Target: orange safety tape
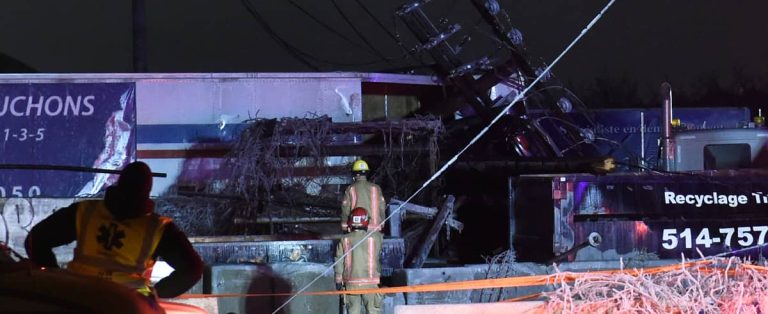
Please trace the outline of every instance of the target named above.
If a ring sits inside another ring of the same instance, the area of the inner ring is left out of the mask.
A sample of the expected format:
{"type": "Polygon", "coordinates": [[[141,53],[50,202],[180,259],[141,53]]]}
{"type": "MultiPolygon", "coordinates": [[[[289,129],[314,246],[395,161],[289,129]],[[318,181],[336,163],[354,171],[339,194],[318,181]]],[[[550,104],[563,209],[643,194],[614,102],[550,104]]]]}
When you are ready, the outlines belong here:
{"type": "Polygon", "coordinates": [[[541,293],[534,293],[532,294],[526,295],[518,297],[507,299],[500,301],[501,302],[513,302],[524,301],[534,299],[536,299],[544,295],[541,293]]]}
{"type": "MultiPolygon", "coordinates": [[[[714,263],[711,259],[643,269],[634,269],[614,270],[594,271],[577,273],[573,272],[562,272],[554,274],[477,280],[438,283],[408,286],[389,287],[354,290],[304,292],[300,294],[308,296],[317,295],[368,294],[384,294],[401,293],[434,292],[495,288],[502,288],[532,286],[554,284],[560,284],[573,281],[590,275],[600,274],[607,275],[623,274],[633,276],[655,274],[697,267],[704,271],[714,271],[706,265],[714,263]]],[[[231,294],[182,294],[177,299],[246,297],[290,296],[296,293],[280,293],[231,294]]],[[[746,268],[768,273],[768,267],[740,264],[746,268]]],[[[728,273],[734,273],[733,268],[728,273]]]]}

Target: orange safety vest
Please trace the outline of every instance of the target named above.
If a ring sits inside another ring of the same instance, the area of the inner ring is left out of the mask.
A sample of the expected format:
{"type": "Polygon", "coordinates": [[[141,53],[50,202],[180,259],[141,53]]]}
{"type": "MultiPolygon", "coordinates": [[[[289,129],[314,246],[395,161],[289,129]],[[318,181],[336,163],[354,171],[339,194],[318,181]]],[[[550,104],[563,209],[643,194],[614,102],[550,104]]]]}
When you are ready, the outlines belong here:
{"type": "Polygon", "coordinates": [[[134,218],[119,221],[115,219],[108,210],[102,200],[89,200],[78,203],[76,223],[77,244],[75,250],[73,260],[66,266],[69,270],[79,274],[104,278],[130,287],[145,295],[149,295],[153,292],[150,287],[150,277],[155,262],[153,254],[161,238],[166,224],[170,222],[170,218],[157,215],[153,213],[134,218]]]}

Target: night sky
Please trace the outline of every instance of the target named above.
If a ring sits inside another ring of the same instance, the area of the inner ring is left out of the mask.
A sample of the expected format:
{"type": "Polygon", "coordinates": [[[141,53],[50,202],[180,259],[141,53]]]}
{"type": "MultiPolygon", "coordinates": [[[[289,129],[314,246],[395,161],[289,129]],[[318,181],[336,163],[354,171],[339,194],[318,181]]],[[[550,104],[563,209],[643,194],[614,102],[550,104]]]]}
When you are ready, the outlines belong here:
{"type": "MultiPolygon", "coordinates": [[[[768,64],[767,22],[768,0],[729,1],[618,0],[608,12],[554,70],[558,78],[573,84],[585,84],[597,77],[631,77],[643,91],[653,92],[664,79],[679,87],[692,86],[704,76],[716,76],[728,85],[736,72],[764,83],[768,64]]],[[[40,72],[132,72],[131,1],[71,0],[12,0],[0,2],[0,52],[26,64],[40,72]]],[[[200,1],[163,0],[147,1],[148,67],[150,72],[310,72],[315,70],[298,61],[272,39],[240,0],[200,1]]],[[[400,46],[361,8],[361,3],[392,33],[397,29],[406,47],[413,47],[415,42],[402,22],[392,15],[405,1],[343,0],[327,1],[293,0],[252,1],[254,8],[282,39],[306,53],[327,62],[312,62],[320,71],[385,71],[417,65],[412,59],[404,58],[400,46]],[[357,35],[337,10],[335,2],[355,27],[376,49],[371,49],[357,35]],[[344,66],[339,63],[361,63],[378,62],[370,65],[344,66]],[[383,63],[381,56],[390,57],[391,61],[383,63]]],[[[509,13],[511,22],[523,32],[527,53],[536,63],[549,62],[568,44],[608,1],[520,1],[502,0],[500,5],[509,13]]],[[[460,23],[472,39],[465,47],[464,58],[494,53],[494,46],[485,34],[489,33],[468,0],[433,0],[425,6],[434,21],[443,16],[450,23],[460,23]]]]}

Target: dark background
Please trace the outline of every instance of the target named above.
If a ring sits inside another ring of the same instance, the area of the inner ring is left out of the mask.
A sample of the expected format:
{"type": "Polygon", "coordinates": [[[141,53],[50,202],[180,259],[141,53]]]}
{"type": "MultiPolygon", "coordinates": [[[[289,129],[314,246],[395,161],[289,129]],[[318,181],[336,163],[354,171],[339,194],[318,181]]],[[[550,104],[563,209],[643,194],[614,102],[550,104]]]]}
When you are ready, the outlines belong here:
{"type": "MultiPolygon", "coordinates": [[[[654,103],[659,84],[668,80],[679,94],[678,104],[758,107],[768,103],[764,87],[768,53],[766,13],[768,2],[760,0],[728,1],[618,0],[594,27],[554,69],[556,75],[591,106],[632,107],[654,103]]],[[[393,71],[412,68],[425,73],[415,59],[403,57],[403,50],[389,34],[400,34],[404,47],[413,47],[415,42],[403,23],[392,14],[407,1],[337,0],[332,1],[288,0],[251,1],[251,6],[262,19],[258,21],[241,0],[146,1],[147,72],[240,72],[393,71]],[[282,40],[303,53],[311,65],[300,61],[266,31],[265,24],[282,40]],[[392,59],[384,63],[382,56],[392,59]]],[[[128,0],[112,1],[86,0],[9,0],[0,4],[0,72],[133,72],[132,2],[128,0]]],[[[522,1],[500,0],[501,7],[509,13],[511,23],[523,32],[528,55],[535,64],[551,62],[608,1],[522,1]]],[[[495,47],[487,38],[489,33],[468,0],[433,0],[424,6],[436,22],[443,16],[449,24],[460,23],[473,39],[464,47],[467,61],[474,56],[493,54],[495,47]]]]}
{"type": "MultiPolygon", "coordinates": [[[[704,0],[617,0],[604,16],[554,69],[555,75],[591,108],[660,106],[656,96],[660,84],[666,80],[673,85],[676,106],[744,106],[754,110],[768,104],[768,87],[766,81],[768,46],[767,0],[726,1],[704,0]]],[[[404,25],[393,13],[407,1],[369,0],[204,0],[146,0],[146,72],[303,72],[326,71],[399,72],[428,74],[429,57],[407,58],[402,50],[414,47],[416,42],[404,25]]],[[[134,72],[132,0],[5,0],[0,3],[0,72],[84,73],[89,72],[134,72]]],[[[579,33],[609,1],[580,1],[566,0],[524,1],[498,0],[509,14],[510,22],[523,33],[527,56],[536,67],[552,61],[579,33]]],[[[463,28],[460,36],[470,35],[472,39],[464,48],[462,58],[468,61],[483,55],[495,56],[498,50],[487,29],[469,0],[433,0],[424,6],[436,24],[443,17],[447,24],[460,23],[463,28]]],[[[476,259],[497,252],[508,236],[499,215],[471,215],[464,211],[460,217],[468,226],[459,240],[459,257],[476,259]]],[[[464,206],[482,212],[483,206],[506,210],[487,195],[504,195],[505,182],[501,179],[478,179],[469,185],[479,197],[467,200],[464,206]]]]}

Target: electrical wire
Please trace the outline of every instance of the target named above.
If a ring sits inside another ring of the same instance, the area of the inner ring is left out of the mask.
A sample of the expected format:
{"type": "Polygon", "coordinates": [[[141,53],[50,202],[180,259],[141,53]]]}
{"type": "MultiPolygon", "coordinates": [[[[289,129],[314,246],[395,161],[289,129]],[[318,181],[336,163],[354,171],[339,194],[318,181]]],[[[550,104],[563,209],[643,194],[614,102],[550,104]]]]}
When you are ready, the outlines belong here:
{"type": "MultiPolygon", "coordinates": [[[[122,170],[98,168],[91,167],[73,166],[60,165],[38,164],[0,164],[0,169],[21,170],[45,170],[68,171],[76,172],[99,173],[120,174],[122,170]]],[[[165,173],[158,173],[152,172],[152,177],[165,177],[168,175],[165,173]]]]}
{"type": "MultiPolygon", "coordinates": [[[[648,163],[648,160],[641,158],[634,152],[625,147],[625,145],[617,141],[608,138],[600,137],[595,137],[593,141],[601,141],[606,142],[612,145],[628,154],[632,158],[640,160],[644,163],[648,163]]],[[[558,117],[549,116],[539,117],[540,118],[535,119],[536,122],[547,119],[558,121],[580,132],[583,128],[569,121],[562,119],[558,117]]],[[[582,140],[560,151],[561,154],[563,154],[579,145],[587,143],[592,143],[586,140],[582,140]]]]}
{"type": "MultiPolygon", "coordinates": [[[[428,65],[421,60],[414,57],[413,55],[414,51],[412,51],[405,47],[399,36],[396,31],[396,22],[395,25],[395,30],[394,35],[360,0],[354,0],[363,10],[390,38],[394,40],[404,53],[404,54],[423,66],[428,65]]],[[[395,19],[395,15],[393,15],[393,20],[395,19]]]]}
{"type": "MultiPolygon", "coordinates": [[[[489,131],[492,126],[496,123],[528,92],[541,80],[543,76],[551,70],[570,50],[594,25],[612,5],[617,0],[611,0],[560,54],[553,61],[545,70],[520,93],[518,93],[508,105],[483,129],[463,148],[450,159],[439,169],[418,189],[387,216],[380,224],[383,224],[394,216],[399,214],[405,204],[408,204],[414,197],[420,193],[430,184],[443,174],[445,170],[458,160],[460,156],[489,131]]],[[[277,313],[300,294],[305,291],[313,284],[331,270],[340,262],[344,261],[345,257],[358,247],[376,231],[369,231],[360,241],[356,243],[346,252],[341,256],[331,265],[326,268],[323,272],[308,283],[289,298],[285,302],[272,312],[272,314],[277,313]]],[[[511,95],[508,95],[496,102],[498,104],[505,103],[511,95]]]]}
{"type": "Polygon", "coordinates": [[[335,66],[352,67],[372,65],[382,63],[382,60],[368,61],[356,63],[348,63],[333,61],[321,58],[300,49],[282,38],[269,24],[259,12],[250,0],[241,0],[246,9],[254,18],[273,40],[296,59],[306,66],[315,71],[321,71],[321,69],[310,61],[311,60],[318,63],[335,66]]]}
{"type": "Polygon", "coordinates": [[[371,42],[368,41],[344,12],[335,0],[330,0],[336,10],[341,16],[343,19],[355,33],[365,44],[367,46],[379,57],[385,61],[390,65],[392,65],[392,59],[385,56],[374,47],[371,42]]]}
{"type": "Polygon", "coordinates": [[[281,38],[271,27],[265,20],[258,11],[249,0],[241,0],[246,9],[264,29],[272,39],[285,49],[289,53],[296,59],[309,68],[316,71],[320,71],[320,68],[316,66],[306,59],[303,52],[298,49],[286,41],[281,38]]]}
{"type": "MultiPolygon", "coordinates": [[[[362,45],[348,37],[342,33],[321,20],[313,14],[301,6],[293,0],[288,0],[288,3],[328,31],[334,34],[340,38],[360,49],[365,51],[366,53],[378,55],[378,51],[376,51],[374,47],[369,46],[368,49],[362,45]]],[[[357,31],[353,26],[352,28],[357,32],[357,31]]]]}

